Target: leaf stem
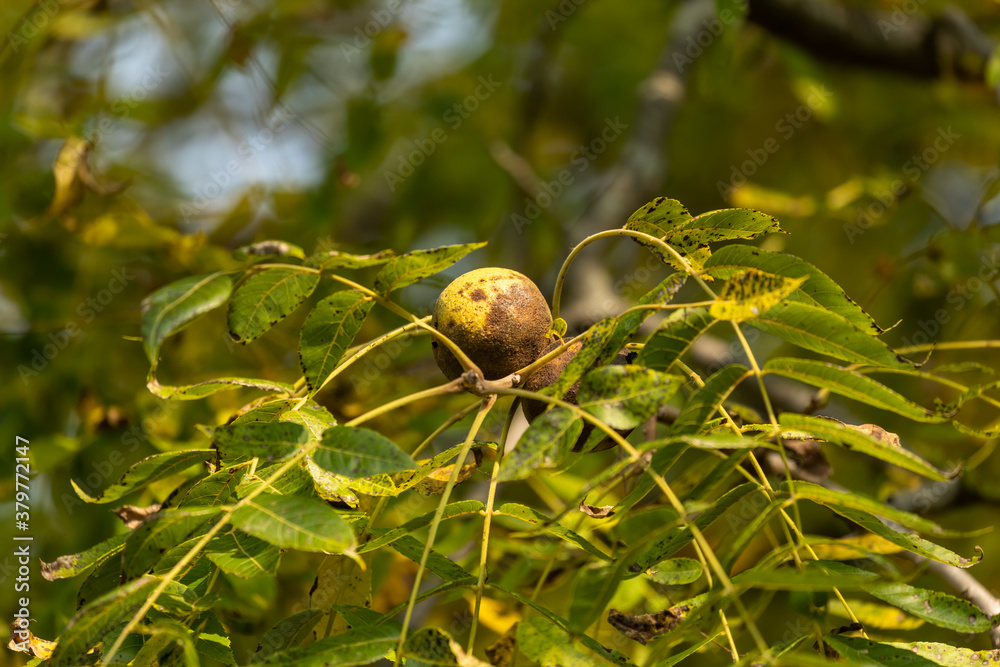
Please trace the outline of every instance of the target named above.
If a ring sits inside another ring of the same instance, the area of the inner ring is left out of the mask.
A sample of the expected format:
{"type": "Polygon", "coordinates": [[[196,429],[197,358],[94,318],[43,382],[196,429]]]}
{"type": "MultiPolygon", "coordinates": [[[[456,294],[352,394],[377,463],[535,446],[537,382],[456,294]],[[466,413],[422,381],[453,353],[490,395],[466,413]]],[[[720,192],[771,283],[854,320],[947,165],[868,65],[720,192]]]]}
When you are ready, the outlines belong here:
{"type": "Polygon", "coordinates": [[[591,243],[604,238],[627,237],[638,239],[655,246],[664,251],[675,259],[688,275],[695,279],[707,294],[713,299],[718,298],[715,293],[694,269],[685,257],[681,255],[672,247],[661,239],[645,233],[626,229],[615,229],[599,232],[588,237],[575,246],[565,260],[557,277],[552,300],[552,318],[558,318],[561,295],[567,272],[571,264],[582,250],[591,243]]]}
{"type": "Polygon", "coordinates": [[[481,401],[479,410],[468,433],[462,449],[454,466],[430,526],[426,544],[424,548],[408,602],[395,658],[394,667],[398,667],[402,659],[404,646],[423,575],[426,569],[427,562],[435,540],[437,531],[452,491],[456,483],[461,470],[461,463],[466,459],[476,436],[486,417],[496,402],[496,395],[490,395],[481,401]]]}
{"type": "Polygon", "coordinates": [[[493,510],[496,494],[499,469],[505,451],[507,437],[517,409],[519,401],[515,400],[509,408],[503,427],[491,473],[487,499],[484,514],[483,539],[480,557],[480,564],[476,587],[474,608],[469,637],[467,653],[472,656],[473,651],[487,571],[487,560],[493,510]]]}

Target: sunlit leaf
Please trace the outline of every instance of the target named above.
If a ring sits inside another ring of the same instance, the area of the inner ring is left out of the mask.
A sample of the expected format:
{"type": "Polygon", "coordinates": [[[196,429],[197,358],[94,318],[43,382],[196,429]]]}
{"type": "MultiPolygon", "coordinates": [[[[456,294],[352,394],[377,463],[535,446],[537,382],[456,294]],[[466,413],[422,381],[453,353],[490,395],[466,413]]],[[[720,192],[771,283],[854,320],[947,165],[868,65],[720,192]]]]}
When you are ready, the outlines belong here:
{"type": "Polygon", "coordinates": [[[188,277],[169,284],[157,290],[145,298],[142,303],[141,328],[144,346],[148,360],[156,367],[160,347],[164,339],[192,323],[195,319],[226,302],[232,291],[233,284],[230,275],[221,272],[188,277]]]}
{"type": "Polygon", "coordinates": [[[320,301],[307,317],[300,332],[299,353],[300,364],[309,386],[313,391],[317,390],[341,360],[345,352],[361,328],[367,315],[374,303],[370,298],[355,290],[343,290],[320,301]]]}
{"type": "Polygon", "coordinates": [[[413,459],[392,442],[377,432],[366,429],[344,426],[333,426],[326,430],[319,446],[313,454],[313,459],[320,468],[344,477],[359,478],[419,468],[413,459]]]}
{"type": "Polygon", "coordinates": [[[618,318],[604,318],[590,327],[579,339],[582,347],[562,371],[558,380],[541,390],[542,394],[553,397],[562,398],[569,390],[601,356],[613,334],[617,325],[618,318]]]}
{"type": "Polygon", "coordinates": [[[718,320],[737,321],[749,320],[765,313],[801,286],[806,278],[789,278],[753,269],[748,269],[731,276],[723,286],[717,298],[709,308],[710,315],[718,320]]]}
{"type": "Polygon", "coordinates": [[[235,423],[215,428],[212,433],[213,442],[224,465],[229,465],[257,458],[264,462],[278,461],[296,453],[300,447],[309,441],[311,435],[303,426],[294,423],[282,422],[265,423],[261,422],[235,423]]]}
{"type": "Polygon", "coordinates": [[[576,442],[583,427],[583,423],[579,416],[567,408],[556,406],[543,413],[534,420],[522,436],[514,450],[505,456],[497,477],[498,481],[509,481],[528,478],[540,469],[549,469],[557,467],[565,458],[576,442]]]}
{"type": "Polygon", "coordinates": [[[703,573],[703,568],[698,561],[688,558],[674,558],[657,563],[654,570],[647,575],[650,580],[663,585],[674,586],[692,583],[700,578],[703,573]]]}
{"type": "Polygon", "coordinates": [[[367,255],[355,255],[334,250],[318,252],[308,257],[303,264],[326,271],[331,271],[338,268],[355,269],[364,268],[384,264],[395,258],[397,253],[390,249],[367,255]]]}
{"type": "Polygon", "coordinates": [[[926,533],[950,537],[959,537],[960,533],[945,530],[936,523],[918,515],[898,509],[856,492],[844,492],[832,490],[813,483],[802,481],[782,482],[779,489],[789,491],[793,496],[804,498],[824,505],[844,507],[884,517],[892,520],[903,526],[926,533]]]}
{"type": "Polygon", "coordinates": [[[321,501],[299,496],[285,496],[263,493],[237,509],[232,515],[232,523],[238,528],[269,543],[282,548],[328,553],[341,553],[354,548],[355,542],[353,531],[337,512],[321,501]]]}
{"type": "Polygon", "coordinates": [[[196,400],[221,391],[243,388],[259,389],[270,392],[290,394],[295,391],[291,384],[258,379],[234,377],[223,377],[184,386],[163,386],[154,378],[147,382],[147,386],[151,392],[159,398],[179,400],[196,400]]]}
{"type": "Polygon", "coordinates": [[[941,592],[918,588],[899,582],[874,584],[866,588],[868,593],[879,599],[938,626],[960,632],[975,633],[985,632],[991,628],[996,619],[990,617],[974,604],[966,600],[941,592]]]}
{"type": "Polygon", "coordinates": [[[685,381],[682,377],[667,374],[637,365],[608,365],[590,371],[582,380],[577,395],[577,401],[579,406],[616,430],[633,428],[655,414],[678,391],[685,381]]]}
{"type": "MultiPolygon", "coordinates": [[[[629,217],[624,229],[642,232],[665,242],[685,258],[694,270],[700,272],[704,263],[710,256],[709,244],[720,241],[755,238],[763,234],[782,232],[774,217],[748,209],[726,209],[704,213],[692,218],[687,210],[679,202],[663,197],[659,197],[639,209],[629,217]]],[[[639,243],[648,247],[665,261],[679,270],[684,270],[683,265],[672,255],[657,245],[641,239],[634,239],[639,243]]]]}
{"type": "Polygon", "coordinates": [[[228,313],[228,323],[230,334],[235,341],[245,344],[259,337],[275,324],[285,318],[307,299],[319,283],[320,277],[318,273],[294,268],[270,268],[256,273],[236,288],[230,303],[228,313]]]}
{"type": "Polygon", "coordinates": [[[789,300],[819,307],[839,315],[866,333],[879,334],[883,331],[865,311],[847,295],[839,285],[813,265],[797,257],[783,253],[765,251],[755,247],[739,244],[732,244],[716,250],[705,263],[705,271],[708,275],[721,279],[727,279],[737,273],[750,268],[790,278],[805,278],[805,282],[788,296],[789,300]]]}
{"type": "Polygon", "coordinates": [[[880,409],[891,411],[917,421],[931,423],[946,421],[947,418],[924,408],[911,401],[888,387],[860,373],[831,364],[815,360],[790,358],[776,358],[768,361],[762,368],[763,372],[789,377],[880,409]]]}
{"type": "Polygon", "coordinates": [[[387,296],[391,292],[443,271],[457,262],[470,253],[485,246],[485,242],[444,246],[432,249],[414,251],[394,258],[380,270],[375,279],[375,291],[387,296]]]}
{"type": "Polygon", "coordinates": [[[233,252],[234,258],[244,260],[255,256],[259,257],[276,256],[288,256],[303,259],[305,256],[304,250],[300,247],[291,243],[279,240],[266,240],[243,246],[233,252]]]}
{"type": "Polygon", "coordinates": [[[776,305],[765,313],[749,322],[751,326],[803,348],[852,363],[905,369],[909,364],[878,338],[873,337],[842,317],[825,309],[800,303],[786,301],[776,305]]]}
{"type": "Polygon", "coordinates": [[[782,427],[796,433],[807,433],[815,437],[873,457],[890,464],[904,468],[928,478],[940,481],[946,481],[954,476],[936,468],[917,455],[905,449],[896,442],[892,442],[885,438],[878,439],[859,429],[850,427],[836,420],[784,412],[779,418],[779,422],[782,427]]]}

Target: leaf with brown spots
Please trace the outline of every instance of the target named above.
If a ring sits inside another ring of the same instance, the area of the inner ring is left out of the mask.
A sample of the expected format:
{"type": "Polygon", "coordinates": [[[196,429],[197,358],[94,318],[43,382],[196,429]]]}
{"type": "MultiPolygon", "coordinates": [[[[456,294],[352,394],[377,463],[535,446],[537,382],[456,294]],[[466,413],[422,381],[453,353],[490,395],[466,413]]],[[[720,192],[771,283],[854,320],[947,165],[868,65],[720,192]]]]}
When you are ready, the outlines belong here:
{"type": "Polygon", "coordinates": [[[608,622],[620,632],[630,638],[644,645],[653,639],[670,631],[686,618],[690,608],[685,605],[670,608],[653,614],[629,615],[622,613],[615,609],[610,610],[608,616],[608,622]]]}

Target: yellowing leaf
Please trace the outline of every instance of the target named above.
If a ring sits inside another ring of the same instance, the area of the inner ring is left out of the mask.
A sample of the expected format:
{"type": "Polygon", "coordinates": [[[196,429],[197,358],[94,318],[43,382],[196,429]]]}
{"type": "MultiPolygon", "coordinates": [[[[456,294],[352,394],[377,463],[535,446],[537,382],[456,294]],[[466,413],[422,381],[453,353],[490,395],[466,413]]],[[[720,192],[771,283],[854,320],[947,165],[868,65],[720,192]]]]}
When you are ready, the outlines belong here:
{"type": "MultiPolygon", "coordinates": [[[[910,630],[918,628],[924,624],[924,620],[912,616],[892,606],[852,599],[848,601],[849,607],[859,621],[867,628],[886,630],[910,630]]],[[[850,618],[846,608],[837,600],[831,600],[828,607],[829,612],[843,618],[850,618]]]]}
{"type": "Polygon", "coordinates": [[[806,277],[791,278],[763,272],[756,269],[748,269],[731,277],[725,284],[716,302],[711,305],[709,312],[715,319],[738,321],[752,319],[764,313],[790,295],[805,282],[806,277]]]}
{"type": "Polygon", "coordinates": [[[901,552],[903,548],[875,534],[868,533],[860,535],[841,538],[825,543],[811,545],[818,559],[838,561],[852,560],[866,557],[870,554],[893,554],[901,552]]]}
{"type": "MultiPolygon", "coordinates": [[[[506,633],[523,618],[520,612],[515,608],[506,603],[491,598],[483,597],[480,604],[479,622],[494,632],[502,635],[506,633]]],[[[474,610],[474,596],[471,592],[465,596],[470,605],[470,610],[474,610]]]]}
{"type": "Polygon", "coordinates": [[[9,625],[10,640],[7,646],[11,651],[26,653],[36,658],[44,660],[49,659],[57,643],[34,636],[28,627],[28,620],[19,618],[9,625]]]}

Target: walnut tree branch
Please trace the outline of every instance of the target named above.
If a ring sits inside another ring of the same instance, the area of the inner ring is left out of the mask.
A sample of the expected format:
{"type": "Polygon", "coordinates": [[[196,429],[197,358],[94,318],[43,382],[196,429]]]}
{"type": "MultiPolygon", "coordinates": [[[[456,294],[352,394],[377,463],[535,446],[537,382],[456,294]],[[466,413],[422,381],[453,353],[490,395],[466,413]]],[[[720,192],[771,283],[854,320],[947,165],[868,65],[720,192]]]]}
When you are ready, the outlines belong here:
{"type": "Polygon", "coordinates": [[[995,41],[981,31],[962,11],[954,7],[948,7],[932,19],[900,9],[890,12],[842,5],[826,0],[750,0],[748,19],[774,35],[792,42],[820,59],[848,65],[882,69],[922,78],[938,78],[949,76],[971,81],[985,82],[986,65],[996,46],[995,41]]]}

